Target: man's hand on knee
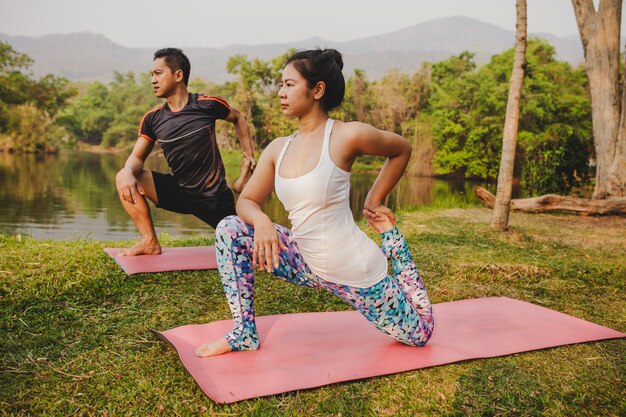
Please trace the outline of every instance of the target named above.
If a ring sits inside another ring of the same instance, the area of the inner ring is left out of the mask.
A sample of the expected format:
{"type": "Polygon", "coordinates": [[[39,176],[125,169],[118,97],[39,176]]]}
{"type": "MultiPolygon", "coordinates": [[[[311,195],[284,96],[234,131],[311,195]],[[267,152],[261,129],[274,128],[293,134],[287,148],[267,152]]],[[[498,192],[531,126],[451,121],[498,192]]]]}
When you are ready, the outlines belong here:
{"type": "Polygon", "coordinates": [[[131,172],[126,169],[122,169],[117,173],[116,178],[116,185],[119,195],[122,200],[126,201],[131,204],[135,204],[137,201],[140,195],[145,195],[144,191],[138,182],[135,176],[131,172]]]}

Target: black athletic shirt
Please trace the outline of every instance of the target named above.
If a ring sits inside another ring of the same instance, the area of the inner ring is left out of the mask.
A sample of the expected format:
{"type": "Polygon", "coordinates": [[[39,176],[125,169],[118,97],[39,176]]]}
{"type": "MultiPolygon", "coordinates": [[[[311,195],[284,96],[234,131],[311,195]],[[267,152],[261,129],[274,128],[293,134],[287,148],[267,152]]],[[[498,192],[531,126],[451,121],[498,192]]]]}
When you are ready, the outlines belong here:
{"type": "Polygon", "coordinates": [[[215,134],[215,119],[225,119],[230,112],[230,106],[223,98],[190,93],[187,103],[183,109],[177,112],[173,112],[166,103],[151,110],[145,114],[139,125],[139,136],[159,143],[164,152],[165,157],[180,187],[192,194],[207,197],[213,196],[227,187],[223,162],[217,146],[215,134]]]}

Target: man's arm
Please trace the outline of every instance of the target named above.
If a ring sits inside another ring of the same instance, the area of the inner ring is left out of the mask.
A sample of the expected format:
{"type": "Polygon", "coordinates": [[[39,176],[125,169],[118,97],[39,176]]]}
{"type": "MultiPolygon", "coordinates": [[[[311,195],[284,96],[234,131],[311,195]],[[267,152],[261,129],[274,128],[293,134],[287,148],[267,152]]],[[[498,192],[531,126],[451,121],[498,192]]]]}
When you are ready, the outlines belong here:
{"type": "Polygon", "coordinates": [[[233,107],[230,107],[230,112],[224,120],[233,123],[239,141],[242,148],[243,152],[247,154],[251,161],[251,170],[254,170],[256,166],[256,161],[254,158],[254,150],[250,133],[250,129],[248,123],[241,113],[233,107]]]}
{"type": "Polygon", "coordinates": [[[137,197],[137,193],[145,194],[138,183],[137,179],[143,170],[144,163],[155,143],[143,137],[139,137],[123,168],[116,174],[116,184],[120,197],[130,203],[135,204],[137,197]]]}

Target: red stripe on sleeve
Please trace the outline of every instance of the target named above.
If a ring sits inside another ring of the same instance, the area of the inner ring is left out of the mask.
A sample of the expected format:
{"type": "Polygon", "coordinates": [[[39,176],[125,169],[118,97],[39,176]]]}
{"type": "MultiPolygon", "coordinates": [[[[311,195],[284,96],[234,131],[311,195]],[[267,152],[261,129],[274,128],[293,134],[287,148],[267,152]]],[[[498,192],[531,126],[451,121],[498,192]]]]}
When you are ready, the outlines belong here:
{"type": "Polygon", "coordinates": [[[201,96],[197,98],[200,102],[202,100],[206,101],[208,100],[215,101],[221,104],[229,110],[232,108],[230,106],[223,98],[215,96],[201,96]]]}
{"type": "Polygon", "coordinates": [[[138,131],[138,137],[143,137],[153,142],[156,140],[142,133],[141,130],[145,119],[149,114],[161,109],[164,106],[160,106],[154,107],[154,108],[145,113],[141,120],[139,124],[138,131]]]}

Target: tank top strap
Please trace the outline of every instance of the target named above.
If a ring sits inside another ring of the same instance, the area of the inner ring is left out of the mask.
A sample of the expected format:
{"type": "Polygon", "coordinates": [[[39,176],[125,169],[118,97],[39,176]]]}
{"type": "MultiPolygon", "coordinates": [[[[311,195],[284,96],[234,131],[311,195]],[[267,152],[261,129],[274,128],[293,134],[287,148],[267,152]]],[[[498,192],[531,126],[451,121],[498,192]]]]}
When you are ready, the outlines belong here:
{"type": "Polygon", "coordinates": [[[332,131],[334,120],[329,118],[326,123],[324,134],[322,149],[320,159],[327,162],[331,161],[330,154],[330,138],[332,131]]]}
{"type": "Polygon", "coordinates": [[[278,176],[278,172],[282,162],[284,155],[292,140],[295,136],[297,133],[297,131],[290,136],[288,138],[280,152],[275,165],[275,174],[277,178],[278,176]]]}

